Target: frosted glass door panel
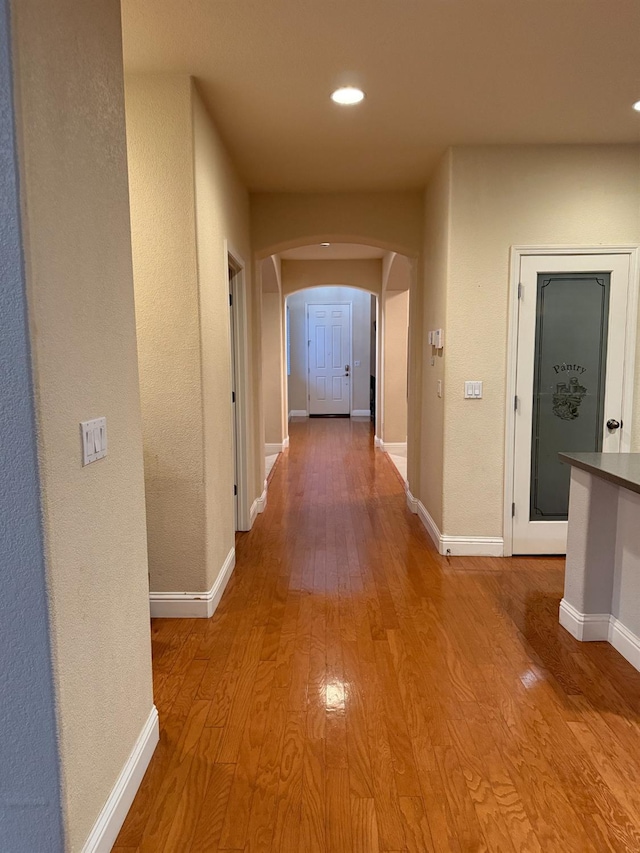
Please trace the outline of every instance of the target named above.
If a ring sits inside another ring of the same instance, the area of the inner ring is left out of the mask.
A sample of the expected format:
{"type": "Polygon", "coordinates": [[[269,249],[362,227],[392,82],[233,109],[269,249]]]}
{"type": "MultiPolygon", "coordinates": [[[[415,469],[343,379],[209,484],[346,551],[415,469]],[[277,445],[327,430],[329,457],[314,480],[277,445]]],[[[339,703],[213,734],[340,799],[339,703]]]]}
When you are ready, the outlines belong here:
{"type": "Polygon", "coordinates": [[[610,281],[610,273],[557,273],[538,275],[534,369],[531,468],[530,520],[567,520],[570,468],[559,461],[558,452],[602,451],[610,281]]]}

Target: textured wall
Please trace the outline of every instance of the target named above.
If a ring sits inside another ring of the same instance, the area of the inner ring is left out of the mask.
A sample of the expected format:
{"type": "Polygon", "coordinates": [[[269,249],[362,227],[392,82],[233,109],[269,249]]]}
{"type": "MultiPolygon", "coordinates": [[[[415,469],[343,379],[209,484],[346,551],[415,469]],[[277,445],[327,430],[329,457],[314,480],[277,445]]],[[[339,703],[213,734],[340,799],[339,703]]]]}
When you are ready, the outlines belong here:
{"type": "Polygon", "coordinates": [[[437,397],[437,381],[444,381],[444,364],[449,350],[446,305],[449,252],[449,234],[451,162],[449,152],[440,163],[425,193],[424,244],[424,282],[419,313],[415,318],[422,328],[420,407],[416,409],[420,420],[414,425],[418,443],[419,471],[415,494],[422,502],[438,526],[442,530],[445,401],[448,388],[444,385],[442,398],[437,397]],[[436,351],[428,343],[426,331],[445,327],[445,350],[436,351]]]}
{"type": "Polygon", "coordinates": [[[253,250],[260,255],[273,253],[291,245],[303,245],[314,242],[313,238],[370,244],[411,255],[418,255],[421,249],[422,196],[420,192],[386,192],[356,193],[256,193],[251,195],[251,218],[253,250]]]}
{"type": "Polygon", "coordinates": [[[384,315],[383,334],[384,374],[384,412],[382,433],[380,436],[384,442],[407,442],[407,372],[409,301],[409,291],[388,291],[382,296],[384,315]]]}
{"type": "Polygon", "coordinates": [[[286,347],[284,337],[285,333],[284,310],[280,281],[281,275],[281,262],[279,256],[271,256],[259,262],[262,296],[262,358],[261,367],[262,395],[264,415],[264,443],[282,443],[288,432],[287,426],[285,361],[286,347]]]}
{"type": "Polygon", "coordinates": [[[305,288],[323,286],[330,282],[350,287],[361,288],[380,295],[382,284],[382,261],[378,259],[328,260],[290,260],[284,259],[281,266],[282,284],[283,295],[287,295],[305,288]]]}
{"type": "Polygon", "coordinates": [[[132,280],[121,49],[120,12],[118,0],[97,0],[88,5],[71,0],[21,0],[13,5],[23,211],[29,312],[36,395],[47,571],[68,850],[81,849],[152,708],[147,566],[142,448],[132,280]],[[85,468],[81,467],[79,421],[101,415],[107,418],[109,453],[105,459],[85,468]]]}
{"type": "Polygon", "coordinates": [[[262,347],[262,385],[264,400],[265,424],[265,443],[282,443],[286,434],[283,416],[284,401],[282,391],[282,379],[285,369],[283,343],[283,308],[282,299],[278,293],[262,292],[262,320],[263,324],[262,347]]]}
{"type": "Polygon", "coordinates": [[[0,1],[0,361],[4,367],[0,373],[0,466],[0,627],[0,766],[2,770],[2,791],[0,795],[0,850],[22,853],[44,850],[62,853],[63,839],[54,694],[45,573],[44,546],[41,531],[41,508],[36,455],[34,410],[21,245],[13,110],[8,9],[5,0],[0,1]]]}
{"type": "Polygon", "coordinates": [[[233,490],[234,474],[232,443],[231,372],[229,334],[229,307],[225,241],[245,261],[244,286],[244,304],[247,320],[248,368],[250,385],[247,391],[247,415],[248,463],[251,480],[249,502],[262,493],[264,453],[262,437],[257,426],[259,414],[255,377],[260,354],[260,338],[254,334],[254,303],[251,285],[248,194],[239,181],[213,124],[195,88],[192,93],[197,252],[199,281],[202,360],[202,387],[204,419],[204,454],[206,505],[207,588],[211,587],[234,542],[233,490]]]}
{"type": "Polygon", "coordinates": [[[191,120],[191,79],[185,75],[136,76],[126,78],[126,103],[133,259],[140,384],[144,441],[144,455],[150,579],[153,591],[207,590],[205,564],[206,540],[204,462],[202,450],[203,406],[201,374],[199,301],[196,247],[193,151],[191,120]]]}
{"type": "MultiPolygon", "coordinates": [[[[246,261],[245,282],[250,382],[254,383],[255,344],[252,333],[253,298],[251,293],[248,196],[238,180],[213,125],[188,75],[138,75],[126,78],[126,93],[136,310],[144,435],[151,584],[154,591],[206,591],[212,586],[234,542],[231,374],[228,287],[225,241],[246,261]]],[[[255,393],[250,383],[248,422],[250,502],[262,492],[263,437],[257,434],[255,393]]]]}
{"type": "Polygon", "coordinates": [[[370,356],[370,321],[371,301],[369,293],[353,288],[328,286],[309,289],[292,294],[287,300],[290,310],[291,338],[291,375],[289,376],[288,401],[289,410],[307,410],[307,363],[306,358],[307,338],[306,304],[327,304],[345,302],[352,302],[352,343],[353,361],[360,360],[360,366],[352,365],[352,409],[369,410],[370,356]]]}
{"type": "Polygon", "coordinates": [[[452,194],[449,281],[447,297],[444,480],[444,532],[451,535],[502,536],[506,351],[510,246],[517,244],[615,244],[640,242],[640,146],[532,146],[455,148],[452,153],[452,194]],[[474,403],[463,399],[464,379],[484,379],[484,400],[474,403]]]}

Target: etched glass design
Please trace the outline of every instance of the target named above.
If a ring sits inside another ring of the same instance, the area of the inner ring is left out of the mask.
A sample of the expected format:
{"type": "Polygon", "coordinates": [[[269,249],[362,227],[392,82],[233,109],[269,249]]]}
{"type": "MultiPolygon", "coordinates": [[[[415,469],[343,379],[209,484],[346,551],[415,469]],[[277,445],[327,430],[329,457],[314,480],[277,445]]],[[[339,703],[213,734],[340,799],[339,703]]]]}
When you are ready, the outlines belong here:
{"type": "Polygon", "coordinates": [[[530,521],[567,520],[570,477],[570,468],[559,461],[558,452],[602,451],[610,273],[538,273],[533,398],[530,508],[530,521]]]}

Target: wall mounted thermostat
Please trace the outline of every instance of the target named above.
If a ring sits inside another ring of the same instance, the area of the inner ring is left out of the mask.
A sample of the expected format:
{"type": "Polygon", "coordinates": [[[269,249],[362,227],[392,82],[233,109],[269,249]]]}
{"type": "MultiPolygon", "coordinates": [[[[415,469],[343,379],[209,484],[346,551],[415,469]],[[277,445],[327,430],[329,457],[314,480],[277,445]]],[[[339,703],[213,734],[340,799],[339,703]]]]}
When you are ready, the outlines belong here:
{"type": "Polygon", "coordinates": [[[107,445],[106,418],[102,417],[80,423],[83,455],[83,467],[105,457],[107,453],[107,445]]]}

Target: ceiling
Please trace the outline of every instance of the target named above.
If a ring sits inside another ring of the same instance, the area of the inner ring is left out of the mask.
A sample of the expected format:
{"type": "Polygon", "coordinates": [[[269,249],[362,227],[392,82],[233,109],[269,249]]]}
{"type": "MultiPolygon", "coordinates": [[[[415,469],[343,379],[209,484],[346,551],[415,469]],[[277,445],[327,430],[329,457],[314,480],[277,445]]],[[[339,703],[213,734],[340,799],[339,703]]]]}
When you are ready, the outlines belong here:
{"type": "Polygon", "coordinates": [[[343,260],[366,259],[380,259],[384,257],[386,252],[380,249],[365,245],[349,243],[331,243],[327,248],[323,247],[319,244],[309,245],[294,249],[287,250],[279,254],[281,258],[287,260],[343,260]]]}
{"type": "Polygon", "coordinates": [[[180,72],[192,74],[246,185],[257,191],[316,191],[405,189],[422,187],[446,146],[464,144],[637,142],[640,138],[640,115],[630,108],[640,97],[640,1],[632,0],[278,0],[122,0],[125,68],[137,72],[180,72]],[[333,89],[346,83],[361,86],[368,94],[361,106],[337,107],[328,97],[333,89]]]}

